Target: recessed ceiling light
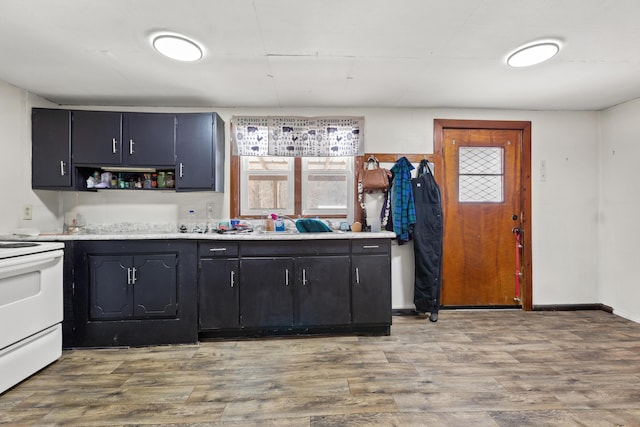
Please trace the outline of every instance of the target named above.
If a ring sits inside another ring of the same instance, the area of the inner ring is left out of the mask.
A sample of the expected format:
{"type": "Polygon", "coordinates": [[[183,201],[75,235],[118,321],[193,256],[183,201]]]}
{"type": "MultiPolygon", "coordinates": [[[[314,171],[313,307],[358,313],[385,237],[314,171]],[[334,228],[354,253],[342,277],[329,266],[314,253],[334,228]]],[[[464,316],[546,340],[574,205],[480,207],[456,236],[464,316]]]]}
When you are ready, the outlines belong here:
{"type": "Polygon", "coordinates": [[[546,61],[556,55],[560,49],[560,44],[555,41],[539,41],[519,48],[507,58],[507,64],[512,67],[525,67],[535,65],[546,61]]]}
{"type": "Polygon", "coordinates": [[[159,53],[175,60],[184,61],[196,61],[202,58],[203,54],[202,49],[194,42],[183,36],[172,34],[164,34],[154,37],[152,42],[153,46],[159,53]]]}

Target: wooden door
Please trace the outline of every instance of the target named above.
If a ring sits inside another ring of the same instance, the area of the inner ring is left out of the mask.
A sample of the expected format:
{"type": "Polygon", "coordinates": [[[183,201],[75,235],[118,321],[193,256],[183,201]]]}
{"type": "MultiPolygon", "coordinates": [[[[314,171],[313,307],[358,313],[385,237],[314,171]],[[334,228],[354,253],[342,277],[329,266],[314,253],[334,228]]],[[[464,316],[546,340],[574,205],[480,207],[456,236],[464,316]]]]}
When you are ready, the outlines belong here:
{"type": "MultiPolygon", "coordinates": [[[[494,306],[520,306],[522,302],[522,291],[516,289],[516,257],[514,227],[521,229],[526,208],[523,202],[522,162],[524,135],[521,129],[453,127],[442,127],[436,141],[442,155],[442,165],[440,173],[444,218],[443,262],[441,304],[445,306],[481,307],[494,306]]],[[[520,275],[517,281],[525,283],[520,275]]]]}

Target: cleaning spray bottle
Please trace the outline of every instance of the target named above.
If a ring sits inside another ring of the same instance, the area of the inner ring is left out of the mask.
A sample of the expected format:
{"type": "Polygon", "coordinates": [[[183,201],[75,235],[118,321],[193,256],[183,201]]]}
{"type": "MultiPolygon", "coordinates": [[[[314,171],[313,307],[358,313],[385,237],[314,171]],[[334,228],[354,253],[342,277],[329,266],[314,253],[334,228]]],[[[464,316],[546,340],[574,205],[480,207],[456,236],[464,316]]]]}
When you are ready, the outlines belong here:
{"type": "Polygon", "coordinates": [[[284,232],[285,230],[285,228],[284,219],[279,217],[275,214],[272,214],[272,218],[274,219],[275,229],[276,232],[284,232]]]}

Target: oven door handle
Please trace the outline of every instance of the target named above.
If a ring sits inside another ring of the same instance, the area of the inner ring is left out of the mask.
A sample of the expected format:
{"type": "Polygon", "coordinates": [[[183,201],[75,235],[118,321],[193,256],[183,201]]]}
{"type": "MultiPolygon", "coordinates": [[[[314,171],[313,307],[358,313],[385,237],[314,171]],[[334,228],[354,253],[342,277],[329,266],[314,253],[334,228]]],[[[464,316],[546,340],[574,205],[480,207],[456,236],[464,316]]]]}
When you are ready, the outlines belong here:
{"type": "Polygon", "coordinates": [[[58,262],[63,255],[63,251],[55,251],[53,257],[51,252],[47,252],[21,256],[0,260],[0,279],[2,279],[15,276],[33,271],[39,271],[58,262]]]}

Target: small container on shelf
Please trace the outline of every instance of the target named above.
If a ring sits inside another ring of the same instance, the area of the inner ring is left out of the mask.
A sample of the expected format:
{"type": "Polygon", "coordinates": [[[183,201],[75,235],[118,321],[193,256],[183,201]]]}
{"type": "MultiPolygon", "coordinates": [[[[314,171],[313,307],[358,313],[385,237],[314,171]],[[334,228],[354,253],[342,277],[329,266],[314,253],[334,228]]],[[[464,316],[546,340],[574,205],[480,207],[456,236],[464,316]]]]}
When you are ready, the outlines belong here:
{"type": "Polygon", "coordinates": [[[175,186],[174,172],[168,172],[166,173],[165,182],[166,188],[174,188],[175,186]]]}

